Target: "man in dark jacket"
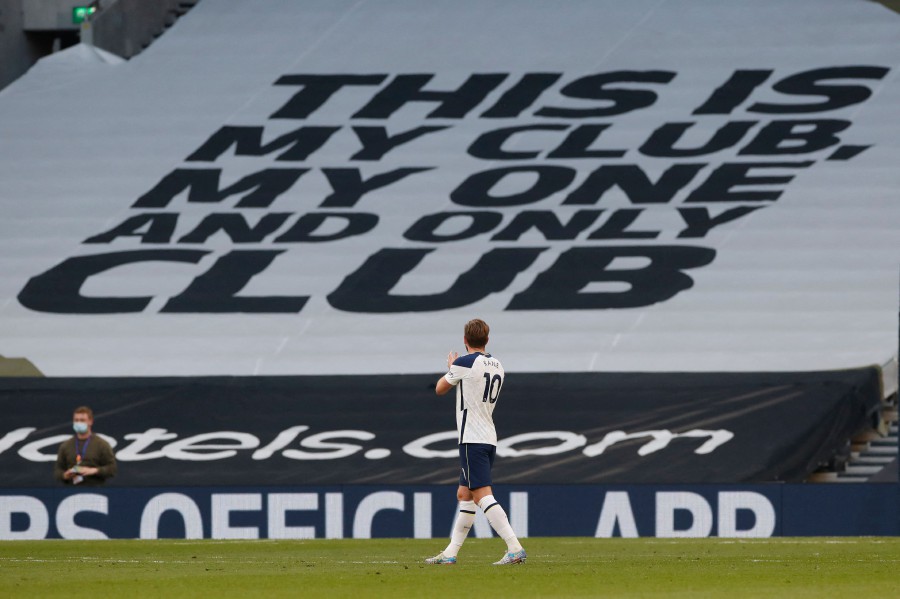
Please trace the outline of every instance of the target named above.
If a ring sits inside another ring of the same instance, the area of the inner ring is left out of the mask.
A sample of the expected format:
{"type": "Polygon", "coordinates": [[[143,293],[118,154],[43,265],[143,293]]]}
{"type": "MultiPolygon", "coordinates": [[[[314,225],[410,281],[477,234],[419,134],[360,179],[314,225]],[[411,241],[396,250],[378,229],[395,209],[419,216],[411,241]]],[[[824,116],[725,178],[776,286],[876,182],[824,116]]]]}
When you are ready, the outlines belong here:
{"type": "Polygon", "coordinates": [[[87,407],[77,407],[73,413],[73,427],[75,435],[60,445],[55,466],[55,477],[65,484],[101,485],[117,473],[117,465],[111,446],[103,439],[92,432],[93,420],[93,411],[87,407]]]}

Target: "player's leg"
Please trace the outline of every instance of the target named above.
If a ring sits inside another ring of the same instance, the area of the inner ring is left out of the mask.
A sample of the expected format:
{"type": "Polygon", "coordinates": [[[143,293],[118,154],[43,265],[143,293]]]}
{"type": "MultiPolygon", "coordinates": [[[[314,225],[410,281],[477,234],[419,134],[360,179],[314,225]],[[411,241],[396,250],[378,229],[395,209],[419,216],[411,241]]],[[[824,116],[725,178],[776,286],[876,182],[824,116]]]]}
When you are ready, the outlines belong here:
{"type": "Polygon", "coordinates": [[[459,552],[474,522],[476,506],[471,493],[467,487],[460,485],[457,494],[459,508],[451,534],[450,542],[446,548],[436,556],[426,559],[426,563],[435,564],[455,564],[459,552]]]}
{"type": "Polygon", "coordinates": [[[520,563],[525,561],[526,555],[510,523],[507,515],[503,508],[494,497],[490,486],[473,490],[477,505],[481,508],[492,527],[496,532],[507,544],[507,555],[497,563],[520,563]]]}
{"type": "Polygon", "coordinates": [[[457,497],[459,502],[459,510],[457,516],[451,535],[450,543],[443,552],[446,557],[456,557],[474,523],[475,515],[477,507],[473,499],[472,493],[466,486],[460,485],[458,489],[457,497]]]}
{"type": "Polygon", "coordinates": [[[500,565],[524,562],[527,556],[516,535],[502,506],[497,502],[492,493],[491,482],[491,469],[495,452],[495,447],[488,445],[484,445],[476,451],[469,450],[469,460],[472,465],[471,481],[470,485],[474,500],[482,510],[492,527],[507,544],[507,552],[503,558],[494,565],[500,565]]]}
{"type": "Polygon", "coordinates": [[[457,556],[474,522],[476,507],[472,494],[468,486],[468,478],[467,465],[464,460],[465,448],[460,446],[461,471],[460,482],[457,493],[458,505],[458,511],[451,534],[450,541],[446,549],[436,556],[426,559],[426,563],[435,564],[455,564],[457,556]]]}

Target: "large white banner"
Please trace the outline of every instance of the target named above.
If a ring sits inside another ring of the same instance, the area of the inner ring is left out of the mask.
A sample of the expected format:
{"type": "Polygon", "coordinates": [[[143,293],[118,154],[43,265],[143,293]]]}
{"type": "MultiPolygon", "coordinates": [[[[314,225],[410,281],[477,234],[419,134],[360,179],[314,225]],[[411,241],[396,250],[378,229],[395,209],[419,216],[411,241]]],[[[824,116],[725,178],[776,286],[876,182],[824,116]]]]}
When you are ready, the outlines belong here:
{"type": "Polygon", "coordinates": [[[0,94],[0,355],[30,358],[46,375],[127,376],[135,375],[411,373],[441,371],[448,349],[462,350],[462,323],[479,316],[492,325],[491,349],[510,371],[628,371],[815,370],[887,363],[897,352],[900,113],[900,16],[866,0],[729,2],[683,1],[485,2],[205,0],[144,53],[119,65],[82,46],[50,58],[0,94]]]}

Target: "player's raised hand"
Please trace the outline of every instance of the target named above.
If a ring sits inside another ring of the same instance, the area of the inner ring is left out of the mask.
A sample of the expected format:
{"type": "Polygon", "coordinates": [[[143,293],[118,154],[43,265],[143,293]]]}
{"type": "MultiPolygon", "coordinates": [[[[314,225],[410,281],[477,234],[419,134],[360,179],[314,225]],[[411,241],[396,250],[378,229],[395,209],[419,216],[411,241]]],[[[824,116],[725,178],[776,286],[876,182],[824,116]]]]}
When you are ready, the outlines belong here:
{"type": "Polygon", "coordinates": [[[453,363],[458,357],[458,353],[456,352],[451,352],[448,354],[447,361],[447,369],[449,370],[453,363]]]}

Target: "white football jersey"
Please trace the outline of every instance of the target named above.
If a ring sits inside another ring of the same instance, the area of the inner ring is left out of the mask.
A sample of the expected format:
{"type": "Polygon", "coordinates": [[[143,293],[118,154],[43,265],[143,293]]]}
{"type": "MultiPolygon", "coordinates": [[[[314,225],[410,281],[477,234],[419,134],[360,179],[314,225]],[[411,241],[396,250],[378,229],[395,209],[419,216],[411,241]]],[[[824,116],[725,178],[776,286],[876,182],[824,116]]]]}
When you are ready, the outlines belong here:
{"type": "Polygon", "coordinates": [[[504,379],[504,370],[499,360],[491,355],[477,352],[457,358],[444,378],[452,385],[456,386],[456,400],[457,426],[459,437],[459,443],[483,443],[497,446],[497,437],[492,415],[498,399],[504,379]]]}

